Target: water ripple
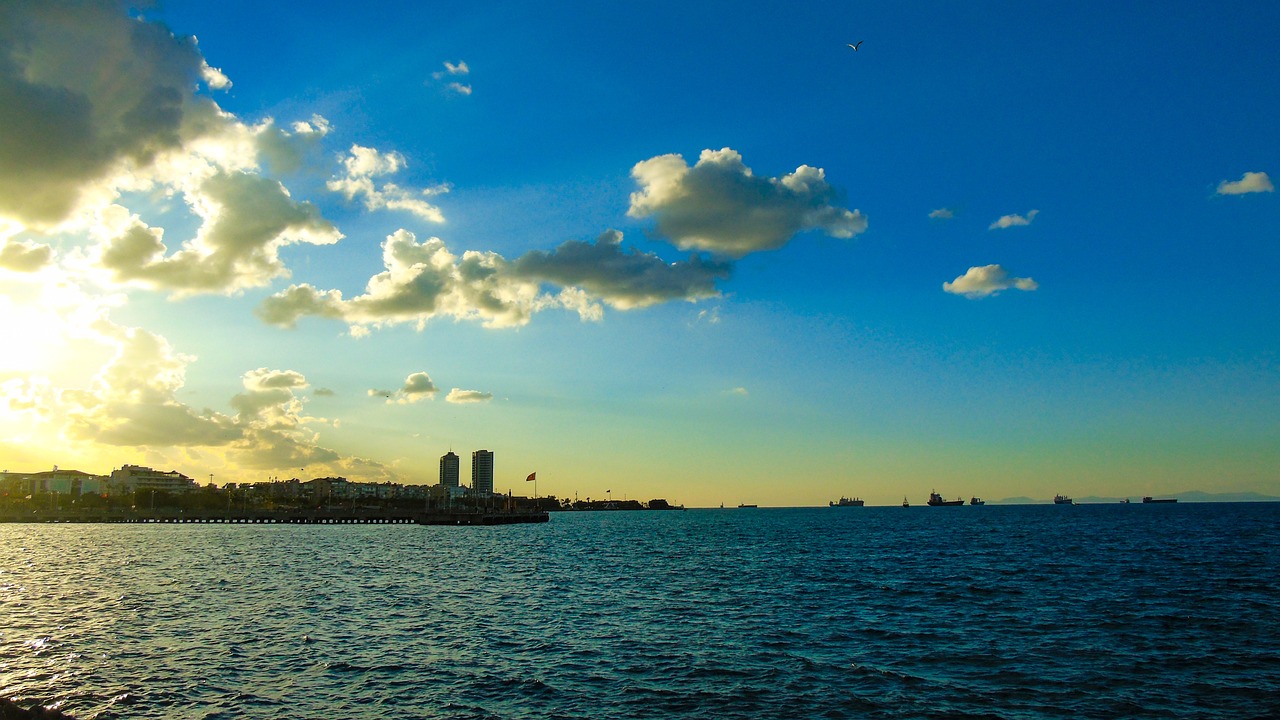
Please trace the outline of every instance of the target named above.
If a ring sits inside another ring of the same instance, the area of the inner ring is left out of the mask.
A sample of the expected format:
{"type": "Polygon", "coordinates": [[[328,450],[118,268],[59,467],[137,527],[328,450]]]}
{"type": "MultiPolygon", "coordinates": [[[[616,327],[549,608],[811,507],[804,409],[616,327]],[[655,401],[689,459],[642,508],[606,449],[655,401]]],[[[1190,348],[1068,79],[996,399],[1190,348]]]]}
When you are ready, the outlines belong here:
{"type": "Polygon", "coordinates": [[[0,526],[0,696],[51,705],[84,718],[592,718],[1003,718],[1236,718],[1280,715],[1280,600],[1272,584],[1280,572],[1280,505],[1175,506],[997,507],[942,511],[891,508],[560,514],[545,526],[464,529],[405,526],[0,526]]]}

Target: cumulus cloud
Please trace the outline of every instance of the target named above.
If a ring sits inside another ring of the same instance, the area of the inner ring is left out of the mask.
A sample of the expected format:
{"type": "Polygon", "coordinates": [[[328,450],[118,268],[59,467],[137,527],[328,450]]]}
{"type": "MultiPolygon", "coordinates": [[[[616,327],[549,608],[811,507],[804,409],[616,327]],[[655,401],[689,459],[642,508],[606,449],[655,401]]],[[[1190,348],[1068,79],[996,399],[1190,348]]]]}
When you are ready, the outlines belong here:
{"type": "Polygon", "coordinates": [[[220,449],[229,462],[241,468],[270,469],[334,462],[343,459],[339,453],[319,445],[317,434],[306,426],[324,420],[307,416],[297,392],[308,387],[305,378],[297,372],[261,368],[245,373],[242,380],[244,390],[229,400],[236,413],[232,416],[209,409],[197,410],[177,400],[177,391],[184,385],[186,367],[194,358],[175,352],[162,337],[137,328],[124,328],[105,323],[98,324],[105,336],[117,344],[117,352],[86,390],[62,390],[59,397],[68,435],[78,441],[130,447],[195,447],[220,449]]]}
{"type": "MultiPolygon", "coordinates": [[[[226,90],[232,88],[232,83],[228,77],[219,69],[208,65],[207,61],[202,59],[201,62],[200,74],[202,79],[209,88],[215,90],[226,90]]],[[[194,35],[191,41],[195,42],[194,35]]]]}
{"type": "Polygon", "coordinates": [[[387,404],[410,404],[426,399],[433,399],[438,394],[439,389],[426,372],[417,372],[409,375],[400,389],[394,391],[374,389],[368,391],[369,396],[378,396],[386,398],[387,404]]]}
{"type": "Polygon", "coordinates": [[[175,393],[184,385],[186,366],[195,358],[175,352],[164,338],[138,328],[125,328],[103,321],[97,324],[101,339],[115,346],[114,356],[99,372],[88,389],[82,390],[63,390],[60,398],[68,432],[72,439],[119,446],[225,446],[243,437],[242,430],[231,418],[211,410],[198,411],[178,401],[175,393]]]}
{"type": "Polygon", "coordinates": [[[1034,208],[1024,216],[1016,214],[1004,215],[990,225],[988,229],[1004,229],[1012,227],[1030,225],[1039,211],[1034,208]]]}
{"type": "Polygon", "coordinates": [[[534,313],[551,308],[570,309],[586,320],[600,319],[599,301],[624,310],[677,299],[694,300],[715,295],[714,280],[728,276],[728,265],[695,257],[686,262],[668,263],[651,254],[621,249],[621,234],[610,230],[594,243],[568,241],[552,252],[533,251],[511,262],[496,253],[468,251],[459,257],[450,252],[438,237],[419,242],[413,233],[402,229],[388,236],[382,247],[385,271],[368,280],[365,293],[346,300],[338,289],[323,291],[307,284],[296,284],[266,299],[256,312],[265,323],[292,328],[302,317],[315,316],[346,321],[360,335],[370,327],[407,323],[421,327],[436,317],[478,321],[489,327],[512,327],[526,324],[534,313]],[[559,292],[543,292],[542,284],[559,286],[559,292]]]}
{"type": "Polygon", "coordinates": [[[414,192],[390,182],[377,186],[373,178],[397,173],[407,166],[404,156],[396,152],[382,153],[375,149],[358,145],[352,145],[342,164],[345,174],[330,180],[326,185],[330,190],[341,193],[350,200],[361,198],[366,208],[371,211],[385,209],[406,211],[424,220],[439,223],[445,222],[443,215],[438,207],[428,202],[425,198],[447,192],[447,186],[438,186],[414,192]]]}
{"type": "Polygon", "coordinates": [[[522,325],[540,305],[552,301],[540,299],[536,283],[514,280],[508,275],[506,260],[493,253],[467,252],[460,258],[450,253],[440,238],[430,238],[420,244],[412,232],[400,229],[383,242],[383,259],[386,270],[368,280],[365,293],[347,300],[338,290],[321,291],[307,284],[295,285],[265,300],[258,310],[259,317],[270,324],[291,328],[301,317],[309,315],[341,319],[353,326],[365,327],[415,322],[420,329],[430,320],[439,316],[479,320],[492,327],[522,325]]]}
{"type": "Polygon", "coordinates": [[[991,265],[971,267],[965,274],[950,282],[943,282],[943,288],[945,292],[962,295],[972,298],[986,297],[1011,288],[1024,291],[1034,291],[1040,286],[1031,278],[1010,277],[1006,270],[998,264],[991,265]]]}
{"type": "Polygon", "coordinates": [[[268,284],[272,279],[289,274],[279,256],[281,248],[295,243],[333,244],[343,236],[312,204],[295,202],[279,181],[248,173],[217,173],[205,181],[191,198],[193,212],[205,220],[196,236],[175,253],[167,254],[163,228],[151,228],[123,207],[115,204],[102,212],[99,232],[105,235],[98,251],[99,264],[118,282],[131,282],[180,294],[227,293],[268,284]]]}
{"type": "Polygon", "coordinates": [[[717,151],[706,149],[691,168],[680,154],[667,154],[643,161],[633,166],[632,175],[641,188],[632,194],[628,215],[636,218],[655,217],[658,232],[682,249],[698,249],[733,257],[781,247],[804,230],[819,229],[834,237],[849,238],[866,230],[867,222],[863,214],[840,207],[839,193],[827,183],[823,169],[801,165],[795,172],[779,178],[755,176],[736,151],[726,148],[717,151]]]}
{"type": "Polygon", "coordinates": [[[16,272],[27,273],[36,272],[51,264],[53,257],[53,250],[50,246],[28,241],[11,241],[6,242],[0,241],[0,268],[16,272]]]}
{"type": "Polygon", "coordinates": [[[200,84],[225,88],[230,81],[205,63],[193,38],[176,38],[164,26],[131,19],[117,3],[81,3],[62,0],[16,0],[0,4],[0,216],[12,217],[29,227],[48,228],[65,220],[110,177],[123,169],[148,167],[158,155],[202,135],[218,113],[212,101],[195,93],[200,84]]]}
{"type": "Polygon", "coordinates": [[[1266,172],[1245,172],[1241,179],[1237,181],[1222,181],[1217,188],[1217,195],[1234,195],[1263,192],[1274,192],[1274,187],[1266,172]]]}
{"type": "Polygon", "coordinates": [[[448,394],[446,398],[446,402],[457,404],[471,404],[488,402],[492,400],[493,394],[474,390],[464,390],[457,388],[453,388],[448,394]]]}
{"type": "Polygon", "coordinates": [[[952,209],[944,207],[933,210],[928,213],[928,217],[931,219],[952,219],[954,216],[954,212],[952,209]]]}
{"type": "Polygon", "coordinates": [[[621,249],[622,233],[612,229],[599,236],[594,244],[580,241],[566,241],[551,252],[536,250],[519,257],[513,264],[513,273],[518,277],[582,289],[612,306],[621,309],[644,307],[674,300],[694,300],[718,296],[715,281],[729,277],[730,267],[729,263],[704,259],[696,255],[683,262],[668,263],[654,254],[621,249]]]}
{"type": "Polygon", "coordinates": [[[273,171],[285,173],[293,172],[301,168],[308,157],[318,154],[321,141],[331,132],[332,127],[328,120],[320,115],[314,113],[309,120],[293,122],[288,129],[276,125],[274,120],[269,119],[253,128],[258,155],[273,171]]]}
{"type": "Polygon", "coordinates": [[[347,459],[337,452],[320,445],[318,433],[308,426],[327,422],[322,418],[305,415],[304,399],[297,394],[309,387],[305,377],[296,371],[259,368],[244,374],[242,381],[244,391],[233,397],[231,403],[236,410],[235,423],[241,432],[241,438],[231,444],[227,457],[239,466],[256,469],[274,469],[339,464],[347,459]]]}
{"type": "MultiPolygon", "coordinates": [[[[318,114],[284,128],[271,119],[248,125],[217,106],[207,91],[229,89],[231,80],[202,57],[194,37],[177,37],[161,24],[132,17],[120,3],[17,0],[0,4],[0,226],[24,233],[76,232],[97,245],[65,254],[67,262],[95,261],[99,279],[183,295],[206,293],[235,293],[289,274],[278,253],[283,246],[299,243],[329,244],[343,237],[310,203],[295,201],[283,184],[262,171],[293,172],[316,152],[330,125],[318,114]],[[199,229],[178,243],[166,244],[165,228],[148,225],[130,206],[157,202],[181,201],[199,229]]],[[[57,259],[30,243],[3,247],[3,267],[28,271],[57,259]]]]}
{"type": "Polygon", "coordinates": [[[57,387],[35,374],[0,382],[0,404],[35,415],[38,421],[51,427],[67,441],[80,444],[138,448],[153,454],[201,452],[214,463],[213,457],[236,469],[275,469],[324,464],[335,467],[379,465],[366,460],[345,456],[320,444],[318,434],[310,427],[327,421],[307,415],[301,393],[309,387],[306,378],[297,371],[261,368],[245,372],[241,379],[242,391],[230,398],[231,414],[208,408],[195,408],[179,399],[193,357],[177,351],[165,338],[141,328],[120,326],[108,320],[102,307],[93,312],[80,314],[78,309],[63,317],[67,331],[108,348],[109,357],[85,387],[57,387]]]}

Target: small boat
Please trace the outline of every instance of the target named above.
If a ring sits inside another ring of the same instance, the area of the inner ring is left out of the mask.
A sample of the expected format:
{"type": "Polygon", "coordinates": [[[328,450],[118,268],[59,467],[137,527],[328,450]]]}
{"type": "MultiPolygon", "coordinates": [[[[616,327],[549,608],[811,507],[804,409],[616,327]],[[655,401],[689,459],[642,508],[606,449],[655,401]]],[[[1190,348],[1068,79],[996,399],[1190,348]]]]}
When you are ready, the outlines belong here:
{"type": "Polygon", "coordinates": [[[974,506],[978,506],[985,505],[985,501],[981,498],[975,496],[970,498],[969,505],[974,506]]]}
{"type": "Polygon", "coordinates": [[[965,503],[961,497],[951,501],[946,500],[939,494],[935,491],[930,493],[930,497],[927,503],[930,506],[961,506],[965,503]]]}
{"type": "Polygon", "coordinates": [[[902,507],[905,508],[909,508],[910,506],[908,499],[904,496],[904,499],[902,503],[902,507]]]}
{"type": "Polygon", "coordinates": [[[1144,504],[1164,503],[1177,503],[1177,498],[1154,498],[1150,496],[1145,496],[1141,499],[1144,504]]]}
{"type": "Polygon", "coordinates": [[[1074,505],[1075,503],[1070,497],[1063,495],[1059,494],[1055,496],[1053,503],[1059,505],[1074,505]]]}
{"type": "Polygon", "coordinates": [[[829,502],[829,507],[864,507],[864,501],[859,498],[847,498],[842,496],[838,501],[833,501],[829,502]]]}

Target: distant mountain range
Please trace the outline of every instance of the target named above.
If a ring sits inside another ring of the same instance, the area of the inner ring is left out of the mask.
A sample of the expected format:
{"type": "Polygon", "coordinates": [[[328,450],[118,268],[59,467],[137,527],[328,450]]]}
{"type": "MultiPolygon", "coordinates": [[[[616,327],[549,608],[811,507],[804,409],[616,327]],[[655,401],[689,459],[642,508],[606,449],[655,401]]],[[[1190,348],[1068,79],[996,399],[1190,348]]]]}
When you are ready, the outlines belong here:
{"type": "MultiPolygon", "coordinates": [[[[1179,502],[1280,502],[1280,497],[1251,492],[1235,493],[1209,493],[1197,491],[1189,491],[1180,493],[1152,495],[1156,498],[1177,498],[1179,502]]],[[[1022,496],[991,501],[990,504],[1043,504],[1052,503],[1051,498],[1039,499],[1022,496]]],[[[1104,503],[1118,503],[1124,500],[1125,496],[1110,497],[1086,496],[1073,498],[1077,504],[1104,503]]],[[[1141,503],[1141,496],[1128,496],[1130,502],[1141,503]]]]}

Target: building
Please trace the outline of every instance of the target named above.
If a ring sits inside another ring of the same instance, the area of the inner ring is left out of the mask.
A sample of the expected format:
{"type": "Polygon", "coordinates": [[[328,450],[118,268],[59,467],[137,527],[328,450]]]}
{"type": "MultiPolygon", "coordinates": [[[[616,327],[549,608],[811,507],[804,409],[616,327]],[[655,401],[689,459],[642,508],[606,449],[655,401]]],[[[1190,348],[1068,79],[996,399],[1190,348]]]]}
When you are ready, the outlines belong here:
{"type": "Polygon", "coordinates": [[[54,470],[34,473],[11,473],[6,471],[0,475],[0,496],[22,497],[46,494],[75,496],[107,493],[106,478],[76,470],[60,470],[55,465],[54,470]]]}
{"type": "Polygon", "coordinates": [[[309,488],[309,496],[318,501],[346,500],[354,498],[355,494],[352,488],[352,483],[343,477],[325,477],[321,478],[315,478],[300,484],[309,488]]]}
{"type": "Polygon", "coordinates": [[[172,493],[185,493],[197,490],[196,481],[176,471],[158,471],[148,467],[132,465],[125,465],[111,473],[110,484],[112,494],[126,495],[140,491],[160,491],[172,493]]]}
{"type": "Polygon", "coordinates": [[[454,453],[450,450],[448,453],[440,458],[440,465],[439,484],[444,486],[453,487],[459,487],[459,456],[454,453]]]}
{"type": "Polygon", "coordinates": [[[472,461],[472,492],[479,497],[493,494],[493,487],[494,453],[486,450],[478,450],[473,452],[472,461]]]}

